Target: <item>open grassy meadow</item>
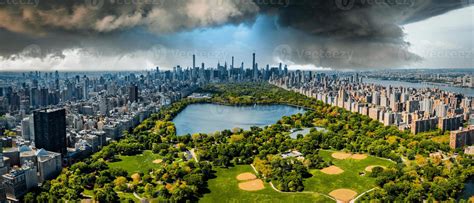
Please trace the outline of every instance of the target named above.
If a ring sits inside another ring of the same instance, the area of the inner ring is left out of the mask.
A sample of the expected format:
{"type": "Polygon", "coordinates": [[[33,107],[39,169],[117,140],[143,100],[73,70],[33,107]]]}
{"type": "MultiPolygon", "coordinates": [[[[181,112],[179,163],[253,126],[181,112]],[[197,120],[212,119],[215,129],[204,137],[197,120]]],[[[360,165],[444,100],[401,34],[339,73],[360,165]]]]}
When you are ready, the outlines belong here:
{"type": "Polygon", "coordinates": [[[333,164],[343,170],[344,172],[334,175],[325,174],[319,170],[311,170],[310,172],[313,176],[304,181],[305,191],[314,191],[328,194],[334,190],[343,188],[352,190],[360,194],[375,187],[375,179],[370,177],[367,175],[361,176],[358,172],[366,172],[365,168],[372,165],[375,165],[387,167],[395,163],[384,159],[371,156],[361,160],[357,160],[349,158],[342,160],[336,159],[331,156],[334,151],[325,151],[321,150],[320,155],[326,160],[331,160],[333,164]]]}
{"type": "Polygon", "coordinates": [[[269,183],[264,183],[265,189],[253,192],[241,190],[238,186],[239,182],[236,178],[239,174],[248,172],[253,173],[254,172],[250,165],[239,165],[228,169],[214,168],[217,177],[208,181],[210,193],[205,194],[199,201],[204,203],[221,202],[259,202],[257,203],[266,202],[280,202],[284,203],[291,202],[334,202],[334,201],[324,196],[317,194],[301,193],[297,194],[293,193],[280,193],[272,189],[269,183]]]}
{"type": "Polygon", "coordinates": [[[154,154],[152,151],[149,150],[145,151],[141,154],[133,156],[119,156],[120,160],[115,162],[108,163],[108,166],[112,168],[121,168],[125,170],[130,174],[137,172],[146,172],[150,169],[160,167],[161,165],[162,164],[153,163],[153,161],[161,158],[161,156],[157,154],[154,154]]]}

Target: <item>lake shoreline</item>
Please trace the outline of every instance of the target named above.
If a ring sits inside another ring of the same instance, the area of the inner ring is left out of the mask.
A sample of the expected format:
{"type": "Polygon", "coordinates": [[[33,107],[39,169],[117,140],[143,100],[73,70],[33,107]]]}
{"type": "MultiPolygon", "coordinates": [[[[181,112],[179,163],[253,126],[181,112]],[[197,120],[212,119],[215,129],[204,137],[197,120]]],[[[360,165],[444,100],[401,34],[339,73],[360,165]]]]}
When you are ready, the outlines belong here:
{"type": "Polygon", "coordinates": [[[197,133],[214,133],[212,132],[236,128],[249,129],[254,126],[261,127],[274,124],[284,116],[290,116],[299,113],[303,113],[308,111],[307,109],[283,104],[275,104],[264,103],[249,105],[237,105],[223,104],[216,102],[197,102],[189,104],[179,113],[172,120],[176,127],[178,136],[197,133]]]}

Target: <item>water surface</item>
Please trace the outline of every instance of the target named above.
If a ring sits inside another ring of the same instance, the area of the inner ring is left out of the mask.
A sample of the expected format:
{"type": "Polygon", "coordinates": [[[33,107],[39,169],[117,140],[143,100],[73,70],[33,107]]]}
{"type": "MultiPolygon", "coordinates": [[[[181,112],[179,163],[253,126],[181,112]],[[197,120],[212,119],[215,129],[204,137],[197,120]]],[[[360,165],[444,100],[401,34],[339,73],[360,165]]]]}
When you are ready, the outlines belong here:
{"type": "Polygon", "coordinates": [[[180,113],[176,116],[173,120],[177,129],[177,134],[180,135],[199,133],[213,133],[217,131],[221,131],[227,129],[240,128],[248,130],[253,126],[263,127],[275,123],[284,116],[288,116],[299,113],[304,113],[305,109],[284,105],[265,105],[243,106],[229,106],[213,104],[193,104],[188,106],[180,113]]]}

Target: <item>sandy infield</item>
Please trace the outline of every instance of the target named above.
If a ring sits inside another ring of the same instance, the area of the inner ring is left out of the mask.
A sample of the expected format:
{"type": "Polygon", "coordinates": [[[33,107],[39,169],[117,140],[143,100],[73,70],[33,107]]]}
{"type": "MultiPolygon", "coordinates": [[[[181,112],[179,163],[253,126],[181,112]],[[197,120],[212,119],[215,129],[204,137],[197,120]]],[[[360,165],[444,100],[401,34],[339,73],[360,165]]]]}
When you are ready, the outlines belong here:
{"type": "Polygon", "coordinates": [[[336,166],[329,166],[331,167],[324,168],[320,170],[322,172],[326,174],[333,175],[340,174],[344,172],[345,171],[340,168],[336,166]]]}
{"type": "Polygon", "coordinates": [[[346,159],[352,156],[350,155],[352,154],[341,152],[336,152],[331,155],[333,158],[339,159],[341,160],[346,159]]]}
{"type": "Polygon", "coordinates": [[[256,180],[252,180],[245,182],[239,183],[239,188],[246,191],[256,191],[261,190],[265,188],[264,185],[263,181],[260,179],[254,179],[256,180]]]}
{"type": "Polygon", "coordinates": [[[153,163],[158,164],[162,163],[163,160],[161,159],[157,159],[153,161],[153,163]]]}
{"type": "Polygon", "coordinates": [[[340,201],[344,202],[348,202],[354,198],[356,197],[357,193],[355,191],[348,189],[338,189],[330,192],[329,195],[340,201]]]}
{"type": "Polygon", "coordinates": [[[362,160],[367,158],[368,156],[365,154],[355,154],[350,157],[353,159],[358,160],[362,160]]]}
{"type": "Polygon", "coordinates": [[[386,167],[377,165],[372,165],[365,168],[365,170],[369,172],[372,172],[372,169],[376,167],[380,167],[384,169],[386,169],[386,167]]]}
{"type": "Polygon", "coordinates": [[[246,172],[248,173],[242,173],[237,176],[236,179],[240,181],[253,180],[257,178],[254,174],[250,173],[246,172]]]}

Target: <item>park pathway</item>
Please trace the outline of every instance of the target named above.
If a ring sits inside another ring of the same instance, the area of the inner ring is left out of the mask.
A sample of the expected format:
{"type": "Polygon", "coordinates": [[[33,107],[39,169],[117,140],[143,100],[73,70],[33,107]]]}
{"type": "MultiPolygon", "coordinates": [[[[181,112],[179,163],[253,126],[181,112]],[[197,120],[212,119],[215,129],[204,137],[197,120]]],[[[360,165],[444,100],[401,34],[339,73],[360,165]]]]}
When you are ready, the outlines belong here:
{"type": "Polygon", "coordinates": [[[367,193],[372,191],[376,189],[377,188],[373,188],[369,190],[364,192],[364,193],[361,194],[357,196],[357,197],[350,201],[350,203],[355,203],[357,200],[358,199],[363,196],[367,193]]]}
{"type": "MultiPolygon", "coordinates": [[[[333,200],[337,202],[339,202],[339,201],[332,197],[328,195],[322,193],[316,192],[307,191],[297,192],[287,192],[279,190],[275,187],[271,181],[269,183],[273,190],[275,190],[275,191],[280,193],[297,194],[316,194],[324,196],[333,200]]],[[[250,164],[250,165],[253,169],[256,174],[259,174],[255,167],[254,168],[253,164],[250,164]]]]}
{"type": "Polygon", "coordinates": [[[190,152],[192,156],[196,162],[199,162],[195,153],[195,149],[194,148],[190,150],[190,152]]]}

